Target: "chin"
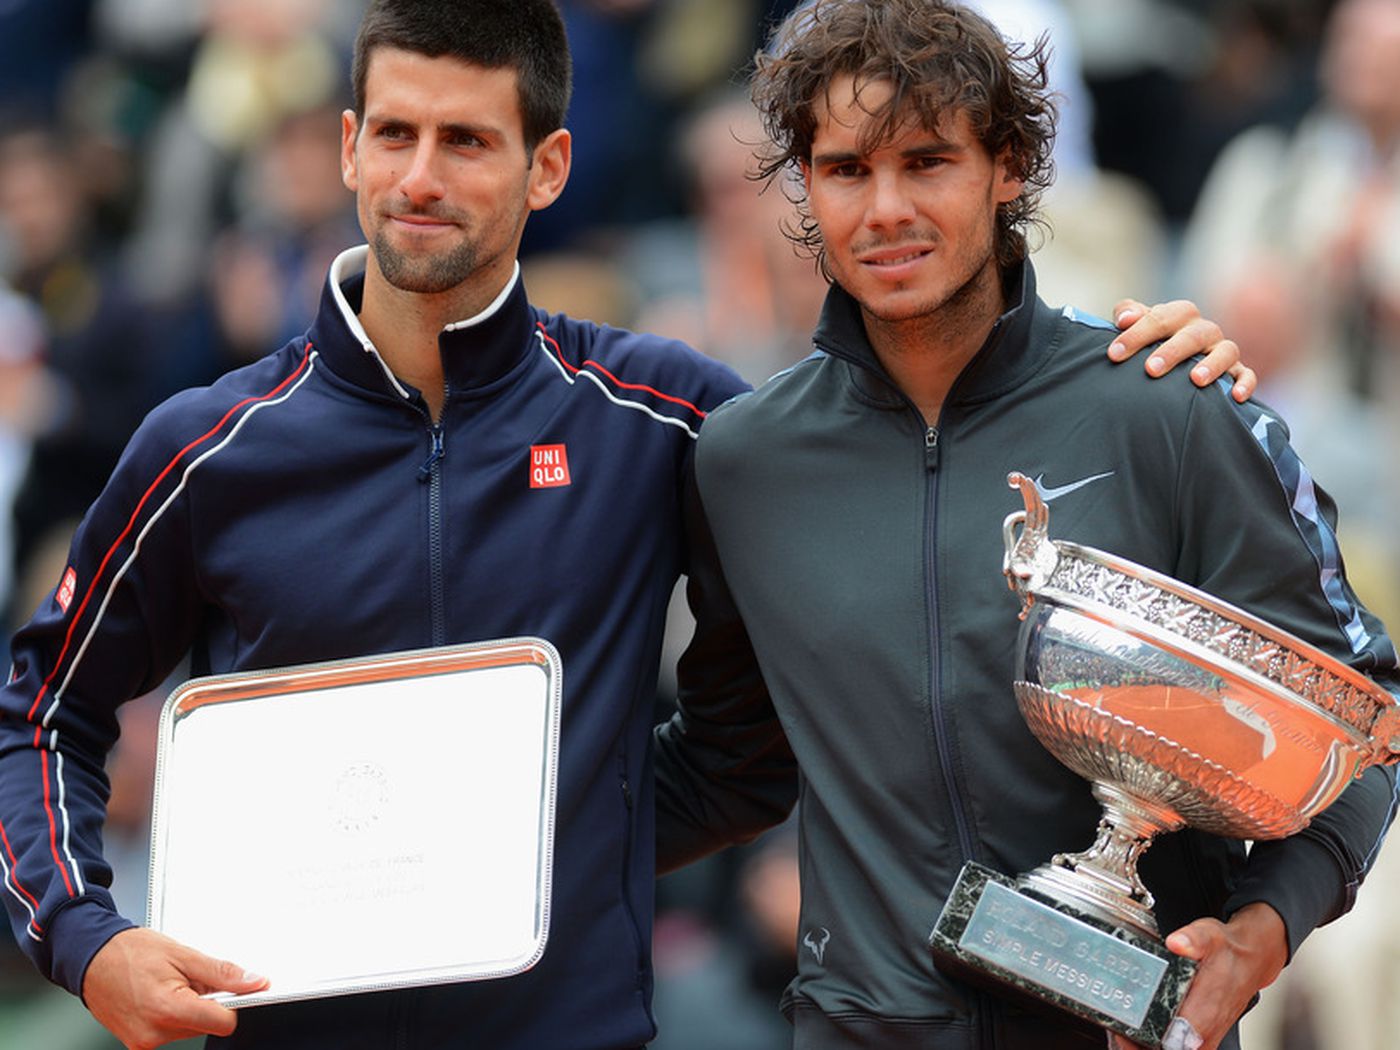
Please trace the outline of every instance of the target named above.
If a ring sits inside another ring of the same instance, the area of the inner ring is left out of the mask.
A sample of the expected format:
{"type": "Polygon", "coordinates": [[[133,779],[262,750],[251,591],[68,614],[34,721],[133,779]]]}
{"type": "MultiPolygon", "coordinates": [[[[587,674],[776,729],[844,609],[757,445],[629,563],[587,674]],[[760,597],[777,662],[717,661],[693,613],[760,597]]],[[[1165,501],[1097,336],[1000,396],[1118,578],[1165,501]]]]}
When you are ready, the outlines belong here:
{"type": "Polygon", "coordinates": [[[860,302],[864,311],[882,322],[893,323],[908,321],[927,316],[935,312],[943,303],[939,300],[910,292],[870,296],[857,293],[856,297],[860,302]]]}

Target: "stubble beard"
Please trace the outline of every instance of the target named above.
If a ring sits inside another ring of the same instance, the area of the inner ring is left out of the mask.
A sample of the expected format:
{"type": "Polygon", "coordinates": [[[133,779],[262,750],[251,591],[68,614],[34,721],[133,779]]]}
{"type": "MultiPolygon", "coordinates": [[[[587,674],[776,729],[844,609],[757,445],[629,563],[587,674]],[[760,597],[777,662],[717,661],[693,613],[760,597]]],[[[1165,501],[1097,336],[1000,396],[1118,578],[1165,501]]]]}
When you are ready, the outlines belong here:
{"type": "Polygon", "coordinates": [[[386,281],[392,286],[406,292],[425,294],[436,294],[450,290],[464,283],[478,267],[478,252],[476,243],[466,242],[448,251],[424,256],[411,255],[394,248],[382,227],[373,237],[373,250],[379,268],[386,281]]]}
{"type": "MultiPolygon", "coordinates": [[[[1001,278],[996,259],[995,231],[989,230],[986,240],[961,256],[957,284],[922,300],[881,308],[879,303],[862,303],[863,311],[870,317],[887,325],[913,324],[934,329],[959,325],[971,314],[979,313],[988,296],[998,296],[1001,278]]],[[[937,251],[946,251],[946,242],[936,235],[931,238],[937,251]]]]}

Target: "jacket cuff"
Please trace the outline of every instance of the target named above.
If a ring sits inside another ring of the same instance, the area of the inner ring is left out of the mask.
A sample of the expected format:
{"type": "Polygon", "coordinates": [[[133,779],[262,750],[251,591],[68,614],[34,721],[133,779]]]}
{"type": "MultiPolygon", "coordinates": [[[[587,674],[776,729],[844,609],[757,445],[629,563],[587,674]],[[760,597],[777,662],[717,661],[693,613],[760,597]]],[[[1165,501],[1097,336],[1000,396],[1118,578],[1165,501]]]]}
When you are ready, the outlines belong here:
{"type": "Polygon", "coordinates": [[[46,938],[52,946],[49,978],[75,995],[81,997],[83,980],[91,960],[112,937],[136,925],[97,900],[85,899],[76,902],[56,913],[51,920],[46,938]]]}
{"type": "Polygon", "coordinates": [[[1289,961],[1311,930],[1344,914],[1354,901],[1356,886],[1348,885],[1345,875],[1334,856],[1325,846],[1306,835],[1297,835],[1283,840],[1254,843],[1244,877],[1226,902],[1224,911],[1227,918],[1250,903],[1263,902],[1275,909],[1285,923],[1289,961]]]}

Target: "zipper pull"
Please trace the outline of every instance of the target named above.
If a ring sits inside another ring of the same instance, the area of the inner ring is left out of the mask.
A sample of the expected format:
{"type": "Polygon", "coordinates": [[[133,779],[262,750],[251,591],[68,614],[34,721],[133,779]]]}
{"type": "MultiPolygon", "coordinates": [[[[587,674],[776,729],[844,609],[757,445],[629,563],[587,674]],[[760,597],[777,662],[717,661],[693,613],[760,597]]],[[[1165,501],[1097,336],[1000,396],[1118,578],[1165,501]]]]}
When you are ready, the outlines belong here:
{"type": "Polygon", "coordinates": [[[441,424],[434,424],[430,431],[432,438],[432,448],[429,457],[420,467],[418,471],[418,480],[425,483],[429,481],[437,465],[444,458],[444,438],[441,424]]]}
{"type": "Polygon", "coordinates": [[[939,460],[939,433],[936,427],[931,426],[926,430],[925,439],[925,448],[926,468],[930,471],[936,470],[939,460]]]}

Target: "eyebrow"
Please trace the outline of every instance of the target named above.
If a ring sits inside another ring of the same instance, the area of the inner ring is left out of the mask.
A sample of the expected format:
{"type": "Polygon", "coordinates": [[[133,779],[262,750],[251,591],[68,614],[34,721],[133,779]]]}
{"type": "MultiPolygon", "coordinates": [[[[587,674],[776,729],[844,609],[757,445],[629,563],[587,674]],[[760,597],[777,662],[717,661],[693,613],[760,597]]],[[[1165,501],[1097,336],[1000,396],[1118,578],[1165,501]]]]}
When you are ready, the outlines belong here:
{"type": "MultiPolygon", "coordinates": [[[[439,134],[462,135],[501,139],[505,133],[499,128],[491,125],[448,122],[432,125],[431,129],[439,134]]],[[[366,125],[384,126],[395,125],[412,129],[416,131],[421,130],[421,125],[411,120],[387,114],[366,114],[366,125]]]]}
{"type": "MultiPolygon", "coordinates": [[[[907,159],[934,154],[953,154],[965,152],[965,146],[939,139],[931,139],[901,151],[900,156],[907,159]]],[[[834,150],[813,155],[811,162],[814,166],[827,166],[843,164],[860,161],[868,154],[855,150],[834,150]]]]}

